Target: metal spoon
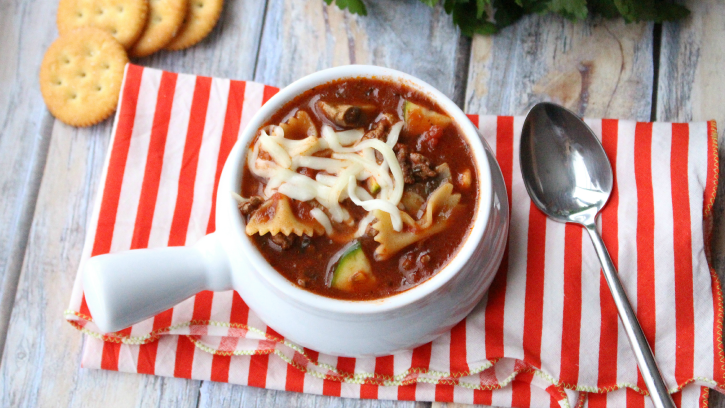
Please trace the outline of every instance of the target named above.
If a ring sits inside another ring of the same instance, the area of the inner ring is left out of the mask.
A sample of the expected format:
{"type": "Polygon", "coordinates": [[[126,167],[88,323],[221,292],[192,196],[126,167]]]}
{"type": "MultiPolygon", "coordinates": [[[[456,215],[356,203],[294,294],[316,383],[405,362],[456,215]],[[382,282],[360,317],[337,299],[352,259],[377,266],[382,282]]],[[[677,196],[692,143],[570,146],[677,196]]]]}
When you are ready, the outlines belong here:
{"type": "Polygon", "coordinates": [[[540,210],[556,221],[581,224],[589,234],[601,263],[604,276],[611,292],[621,320],[636,358],[641,373],[655,407],[676,407],[663,380],[652,352],[620,281],[615,267],[601,237],[596,228],[596,217],[609,198],[613,184],[613,175],[610,163],[601,144],[590,128],[572,112],[560,106],[550,103],[539,103],[532,108],[525,119],[520,144],[520,164],[524,182],[531,199],[540,210]]]}

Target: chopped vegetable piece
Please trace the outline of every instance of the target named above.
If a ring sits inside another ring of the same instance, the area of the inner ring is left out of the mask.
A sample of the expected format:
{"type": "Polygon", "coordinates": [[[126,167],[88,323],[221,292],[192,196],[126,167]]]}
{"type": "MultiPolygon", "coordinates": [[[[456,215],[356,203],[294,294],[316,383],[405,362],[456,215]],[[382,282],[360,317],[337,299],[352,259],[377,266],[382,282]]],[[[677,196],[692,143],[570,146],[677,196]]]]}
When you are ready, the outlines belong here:
{"type": "Polygon", "coordinates": [[[458,175],[458,185],[462,187],[463,188],[469,188],[472,182],[472,177],[470,169],[465,169],[463,172],[458,175]]]}
{"type": "Polygon", "coordinates": [[[369,192],[373,195],[377,194],[380,190],[381,188],[379,184],[375,179],[374,177],[369,177],[366,181],[367,187],[369,192]]]}
{"type": "Polygon", "coordinates": [[[354,241],[354,243],[345,249],[339,261],[335,267],[331,284],[332,287],[345,291],[352,291],[359,288],[373,285],[375,280],[370,263],[363,251],[359,241],[354,241]]]}
{"type": "Polygon", "coordinates": [[[433,126],[437,126],[441,128],[447,127],[452,121],[449,117],[425,108],[407,100],[404,105],[404,117],[406,130],[413,135],[420,135],[426,132],[433,126]]]}

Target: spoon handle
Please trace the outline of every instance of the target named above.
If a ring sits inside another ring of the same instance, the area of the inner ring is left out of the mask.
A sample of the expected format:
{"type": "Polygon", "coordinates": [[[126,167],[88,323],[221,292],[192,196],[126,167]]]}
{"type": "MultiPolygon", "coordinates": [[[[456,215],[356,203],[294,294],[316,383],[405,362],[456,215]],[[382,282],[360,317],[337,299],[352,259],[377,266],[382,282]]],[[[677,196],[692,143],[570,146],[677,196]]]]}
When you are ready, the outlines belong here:
{"type": "Polygon", "coordinates": [[[594,223],[584,225],[589,234],[601,263],[603,273],[612,295],[621,321],[635,355],[641,373],[655,407],[660,408],[675,408],[674,403],[663,380],[652,351],[645,336],[619,279],[618,274],[604,243],[594,223]]]}

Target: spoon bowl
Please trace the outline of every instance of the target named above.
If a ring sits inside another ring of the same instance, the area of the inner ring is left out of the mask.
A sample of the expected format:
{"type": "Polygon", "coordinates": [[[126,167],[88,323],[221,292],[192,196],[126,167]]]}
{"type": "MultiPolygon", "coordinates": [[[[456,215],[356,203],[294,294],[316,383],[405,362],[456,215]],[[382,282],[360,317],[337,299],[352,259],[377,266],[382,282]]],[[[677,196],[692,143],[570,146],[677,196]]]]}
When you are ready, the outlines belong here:
{"type": "Polygon", "coordinates": [[[653,354],[621,283],[616,269],[597,229],[596,217],[609,198],[613,185],[613,172],[603,147],[591,129],[574,113],[560,106],[550,103],[541,103],[534,106],[525,119],[520,144],[520,165],[525,186],[532,200],[541,211],[556,221],[581,224],[587,231],[602,265],[602,272],[609,287],[621,321],[629,340],[643,378],[655,407],[660,408],[675,406],[662,377],[653,354]]]}
{"type": "Polygon", "coordinates": [[[524,124],[522,133],[520,155],[521,168],[527,189],[536,206],[553,219],[562,222],[583,223],[592,218],[603,208],[611,193],[613,184],[613,173],[603,147],[589,127],[572,112],[552,103],[539,103],[531,109],[524,124]]]}

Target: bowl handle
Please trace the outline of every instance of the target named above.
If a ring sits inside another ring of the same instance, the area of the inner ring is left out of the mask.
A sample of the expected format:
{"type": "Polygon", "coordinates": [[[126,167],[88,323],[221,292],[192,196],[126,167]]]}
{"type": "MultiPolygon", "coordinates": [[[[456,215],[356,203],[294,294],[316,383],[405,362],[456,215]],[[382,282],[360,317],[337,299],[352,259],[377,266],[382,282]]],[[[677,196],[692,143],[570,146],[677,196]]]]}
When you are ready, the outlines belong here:
{"type": "Polygon", "coordinates": [[[92,257],[86,263],[83,270],[83,285],[85,298],[96,326],[105,333],[118,331],[155,315],[204,290],[220,291],[232,289],[229,262],[216,233],[212,233],[204,237],[193,247],[173,247],[154,249],[139,249],[92,257]]]}

